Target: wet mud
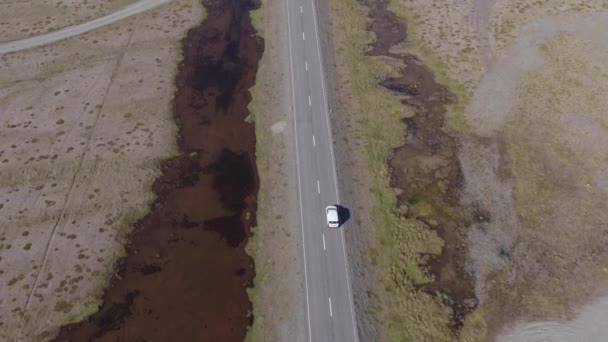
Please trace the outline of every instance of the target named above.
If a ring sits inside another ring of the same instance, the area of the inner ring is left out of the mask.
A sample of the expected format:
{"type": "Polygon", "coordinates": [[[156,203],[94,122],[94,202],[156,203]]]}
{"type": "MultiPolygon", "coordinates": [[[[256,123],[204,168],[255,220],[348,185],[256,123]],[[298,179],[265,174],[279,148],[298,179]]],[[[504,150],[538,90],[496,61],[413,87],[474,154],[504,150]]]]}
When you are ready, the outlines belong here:
{"type": "Polygon", "coordinates": [[[446,243],[440,256],[428,256],[428,260],[424,267],[434,276],[435,281],[421,288],[434,295],[439,295],[444,304],[453,308],[452,327],[456,332],[461,328],[465,315],[473,310],[477,303],[474,293],[473,281],[464,270],[464,229],[469,219],[468,209],[460,207],[458,199],[459,192],[463,186],[463,180],[457,156],[459,145],[458,139],[444,130],[444,120],[447,106],[457,100],[446,88],[434,81],[433,74],[413,55],[392,53],[390,49],[406,40],[406,27],[401,19],[388,11],[388,0],[358,0],[361,4],[369,9],[368,16],[370,21],[368,29],[374,32],[377,38],[366,53],[370,56],[385,56],[401,60],[403,64],[400,76],[383,80],[379,85],[403,98],[402,103],[414,110],[415,114],[412,118],[402,119],[405,126],[405,144],[393,150],[389,160],[392,185],[396,190],[399,205],[406,217],[420,220],[436,231],[446,243]]]}
{"type": "Polygon", "coordinates": [[[64,327],[55,341],[242,341],[253,319],[246,289],[252,285],[254,274],[253,261],[246,253],[244,248],[255,220],[258,179],[255,164],[255,138],[253,125],[244,121],[248,114],[247,106],[251,99],[248,89],[254,84],[257,66],[263,50],[263,42],[252,27],[249,12],[260,5],[254,0],[203,0],[208,18],[199,26],[190,30],[183,42],[184,59],[179,68],[174,106],[174,114],[180,133],[178,143],[182,156],[161,163],[162,175],[154,184],[153,189],[158,196],[148,215],[138,222],[129,240],[126,257],[119,262],[117,271],[104,295],[102,308],[85,322],[64,327]]]}

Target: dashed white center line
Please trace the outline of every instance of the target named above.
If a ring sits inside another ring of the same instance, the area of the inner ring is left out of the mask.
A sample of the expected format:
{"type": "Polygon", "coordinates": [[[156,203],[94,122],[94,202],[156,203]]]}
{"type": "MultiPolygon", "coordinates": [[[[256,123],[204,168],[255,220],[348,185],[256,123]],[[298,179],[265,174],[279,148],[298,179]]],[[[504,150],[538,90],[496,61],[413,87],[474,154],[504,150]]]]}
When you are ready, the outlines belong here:
{"type": "Polygon", "coordinates": [[[312,104],[311,101],[311,97],[309,94],[308,99],[309,106],[313,105],[312,104]]]}
{"type": "Polygon", "coordinates": [[[331,299],[330,297],[328,298],[329,302],[329,307],[330,317],[333,317],[332,306],[331,299]]]}
{"type": "Polygon", "coordinates": [[[306,33],[302,32],[302,37],[304,41],[305,39],[305,34],[306,33]]]}
{"type": "Polygon", "coordinates": [[[326,235],[322,234],[323,245],[323,249],[326,250],[325,236],[326,235]]]}
{"type": "Polygon", "coordinates": [[[301,5],[299,8],[300,9],[300,13],[303,13],[303,10],[301,5]]]}
{"type": "Polygon", "coordinates": [[[305,70],[308,71],[308,65],[306,60],[305,63],[305,70]]]}
{"type": "Polygon", "coordinates": [[[317,186],[319,195],[320,193],[320,183],[318,179],[317,181],[317,186]]]}
{"type": "Polygon", "coordinates": [[[314,135],[312,136],[313,140],[313,147],[317,147],[316,146],[315,136],[314,135]]]}

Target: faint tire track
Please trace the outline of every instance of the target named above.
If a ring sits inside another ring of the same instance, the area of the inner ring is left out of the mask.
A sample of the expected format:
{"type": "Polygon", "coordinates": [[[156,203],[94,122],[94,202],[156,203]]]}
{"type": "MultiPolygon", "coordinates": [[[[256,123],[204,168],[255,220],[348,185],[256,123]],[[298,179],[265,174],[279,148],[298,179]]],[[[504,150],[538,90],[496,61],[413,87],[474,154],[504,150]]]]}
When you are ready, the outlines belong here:
{"type": "MultiPolygon", "coordinates": [[[[51,233],[44,252],[42,261],[38,270],[34,283],[25,303],[23,311],[22,319],[27,317],[26,313],[32,298],[37,289],[41,274],[48,260],[50,249],[58,227],[64,218],[68,208],[68,204],[72,195],[74,187],[79,176],[86,156],[90,150],[91,140],[92,140],[107,97],[112,87],[113,82],[124,59],[126,53],[131,45],[132,40],[137,28],[137,22],[135,22],[133,31],[131,32],[124,48],[118,55],[109,80],[107,88],[102,100],[101,107],[97,113],[94,123],[89,135],[83,152],[79,159],[78,166],[72,178],[71,184],[63,204],[60,214],[52,228],[51,233]]],[[[94,160],[93,172],[97,167],[98,159],[94,160]]],[[[24,331],[22,330],[19,335],[21,341],[24,331]]],[[[22,324],[22,329],[26,326],[22,324]]],[[[160,0],[163,2],[166,0],[160,0]]]]}
{"type": "Polygon", "coordinates": [[[0,44],[0,54],[4,54],[32,48],[52,43],[78,35],[118,21],[128,17],[156,7],[169,2],[169,0],[142,0],[138,2],[127,6],[120,10],[102,17],[80,24],[68,27],[52,32],[33,37],[0,44]]]}

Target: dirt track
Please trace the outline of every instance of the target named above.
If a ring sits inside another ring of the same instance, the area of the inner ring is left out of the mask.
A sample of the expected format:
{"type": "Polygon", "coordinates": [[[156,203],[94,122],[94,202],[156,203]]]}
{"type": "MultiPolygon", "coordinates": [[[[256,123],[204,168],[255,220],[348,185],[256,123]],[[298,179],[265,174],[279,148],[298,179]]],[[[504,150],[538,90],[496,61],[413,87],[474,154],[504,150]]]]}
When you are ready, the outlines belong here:
{"type": "Polygon", "coordinates": [[[15,41],[0,43],[0,54],[4,54],[19,51],[53,43],[65,39],[69,38],[91,31],[137,14],[154,8],[167,3],[170,0],[141,0],[115,12],[109,14],[105,16],[88,21],[81,24],[69,26],[55,31],[15,41]]]}
{"type": "MultiPolygon", "coordinates": [[[[142,217],[153,199],[152,182],[158,175],[158,162],[175,154],[176,150],[170,103],[174,90],[172,82],[179,57],[179,41],[188,28],[202,18],[201,8],[187,1],[175,1],[167,5],[53,44],[0,56],[0,122],[3,127],[0,137],[0,162],[3,177],[0,183],[0,296],[2,300],[0,307],[0,340],[10,340],[19,336],[30,341],[45,340],[54,334],[58,326],[81,319],[96,310],[103,290],[113,272],[114,261],[123,253],[124,239],[132,224],[142,217]]],[[[22,25],[34,25],[35,18],[22,17],[22,25]]],[[[90,13],[78,13],[84,18],[90,13]]]]}

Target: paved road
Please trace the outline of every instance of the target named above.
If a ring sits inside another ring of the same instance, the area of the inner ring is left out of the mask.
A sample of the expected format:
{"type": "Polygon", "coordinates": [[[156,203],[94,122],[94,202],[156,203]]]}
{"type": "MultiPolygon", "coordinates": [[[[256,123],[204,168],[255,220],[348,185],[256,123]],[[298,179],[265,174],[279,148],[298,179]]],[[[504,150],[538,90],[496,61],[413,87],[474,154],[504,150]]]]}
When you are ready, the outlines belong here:
{"type": "Polygon", "coordinates": [[[28,38],[4,43],[0,43],[0,54],[8,53],[36,47],[48,44],[84,33],[115,22],[139,13],[153,8],[168,2],[170,0],[141,0],[122,9],[102,17],[77,25],[67,27],[56,31],[28,38]]]}
{"type": "Polygon", "coordinates": [[[299,203],[304,254],[308,334],[308,341],[358,341],[350,280],[350,276],[344,241],[344,231],[348,223],[341,228],[329,229],[326,224],[324,209],[327,205],[340,204],[327,103],[318,34],[315,0],[286,0],[293,98],[293,113],[295,117],[295,132],[299,195],[299,203]]]}
{"type": "MultiPolygon", "coordinates": [[[[287,11],[293,98],[293,113],[295,117],[296,146],[300,213],[305,267],[308,340],[317,342],[332,341],[357,341],[356,327],[344,240],[344,230],[349,224],[335,230],[327,228],[323,209],[328,205],[340,203],[339,196],[323,74],[314,0],[287,0],[287,11]]],[[[53,32],[25,39],[0,44],[0,54],[18,51],[51,43],[81,34],[166,3],[169,0],[142,0],[106,16],[81,24],[72,26],[53,32]]]]}

